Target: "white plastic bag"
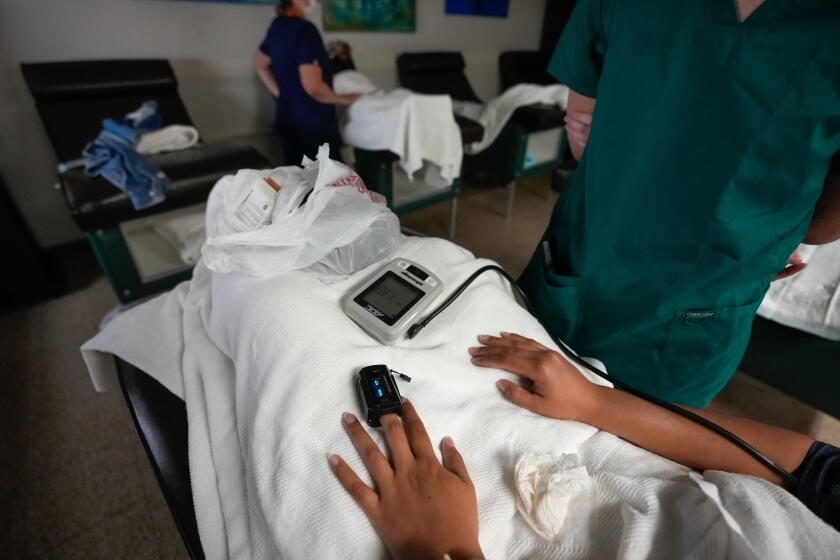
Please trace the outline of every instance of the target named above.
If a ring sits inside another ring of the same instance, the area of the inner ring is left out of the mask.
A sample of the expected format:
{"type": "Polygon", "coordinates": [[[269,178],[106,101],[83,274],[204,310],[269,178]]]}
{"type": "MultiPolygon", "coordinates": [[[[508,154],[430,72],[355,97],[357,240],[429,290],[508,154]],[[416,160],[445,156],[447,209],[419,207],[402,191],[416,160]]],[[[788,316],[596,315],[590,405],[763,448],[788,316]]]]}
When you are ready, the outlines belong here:
{"type": "Polygon", "coordinates": [[[207,224],[208,239],[202,251],[208,267],[218,272],[239,272],[259,276],[268,276],[296,270],[307,269],[322,276],[350,274],[394,253],[401,238],[398,219],[386,205],[384,197],[367,189],[359,176],[350,168],[329,158],[329,147],[325,144],[320,147],[316,162],[304,157],[303,169],[292,166],[263,171],[241,169],[234,178],[224,177],[214,188],[208,201],[207,224]],[[275,200],[270,223],[250,230],[244,227],[236,212],[255,184],[267,177],[281,186],[275,200]]]}

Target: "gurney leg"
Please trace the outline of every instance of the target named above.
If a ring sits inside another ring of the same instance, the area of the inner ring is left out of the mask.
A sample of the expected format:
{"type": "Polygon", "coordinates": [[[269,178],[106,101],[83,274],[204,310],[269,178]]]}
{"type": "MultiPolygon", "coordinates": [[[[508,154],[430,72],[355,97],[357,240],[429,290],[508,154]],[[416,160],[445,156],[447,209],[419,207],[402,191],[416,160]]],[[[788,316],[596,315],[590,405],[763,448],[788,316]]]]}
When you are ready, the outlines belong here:
{"type": "Polygon", "coordinates": [[[516,181],[511,181],[506,187],[508,191],[508,195],[506,213],[506,218],[510,218],[512,214],[514,200],[516,189],[516,181]]]}
{"type": "Polygon", "coordinates": [[[456,233],[456,227],[457,211],[458,201],[457,197],[453,197],[455,198],[450,199],[450,206],[449,229],[448,238],[453,241],[456,233]]]}

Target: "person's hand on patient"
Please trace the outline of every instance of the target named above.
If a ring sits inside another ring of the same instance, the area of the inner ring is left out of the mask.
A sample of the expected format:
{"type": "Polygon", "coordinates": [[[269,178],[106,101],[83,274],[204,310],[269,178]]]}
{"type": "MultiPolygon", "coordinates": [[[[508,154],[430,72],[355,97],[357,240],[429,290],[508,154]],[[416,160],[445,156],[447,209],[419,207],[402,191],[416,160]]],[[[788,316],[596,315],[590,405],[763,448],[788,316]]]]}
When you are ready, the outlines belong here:
{"type": "Polygon", "coordinates": [[[444,463],[438,461],[425,428],[412,404],[405,400],[403,422],[394,414],[383,416],[381,421],[386,441],[391,451],[391,463],[385,456],[356,417],[346,412],[341,419],[345,428],[375,484],[375,490],[367,486],[339,456],[334,454],[329,457],[330,464],[337,478],[367,516],[391,555],[397,559],[441,559],[448,553],[453,560],[483,558],[478,541],[478,519],[476,495],[462,458],[450,438],[443,438],[440,448],[444,463]]]}
{"type": "Polygon", "coordinates": [[[516,334],[502,333],[501,337],[482,335],[477,338],[484,345],[468,349],[474,364],[482,367],[503,369],[530,380],[530,387],[526,388],[507,380],[499,380],[496,384],[505,397],[513,403],[541,415],[557,419],[586,421],[591,411],[596,409],[596,386],[586,379],[565,357],[535,341],[516,334]]]}
{"type": "Polygon", "coordinates": [[[802,271],[807,267],[807,263],[802,258],[797,249],[790,256],[784,269],[777,274],[773,280],[774,281],[792,276],[802,271]]]}

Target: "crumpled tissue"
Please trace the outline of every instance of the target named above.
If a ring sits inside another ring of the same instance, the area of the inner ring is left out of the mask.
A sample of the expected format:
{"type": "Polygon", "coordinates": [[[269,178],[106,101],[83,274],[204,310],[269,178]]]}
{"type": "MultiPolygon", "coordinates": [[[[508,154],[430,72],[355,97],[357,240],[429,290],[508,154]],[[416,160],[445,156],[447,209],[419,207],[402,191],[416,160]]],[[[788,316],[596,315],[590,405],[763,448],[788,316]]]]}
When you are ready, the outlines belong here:
{"type": "Polygon", "coordinates": [[[550,539],[558,534],[570,512],[570,505],[573,499],[591,487],[590,477],[585,467],[581,464],[577,454],[549,455],[537,455],[530,453],[521,457],[517,462],[514,473],[517,496],[517,508],[534,531],[545,539],[550,539]]]}

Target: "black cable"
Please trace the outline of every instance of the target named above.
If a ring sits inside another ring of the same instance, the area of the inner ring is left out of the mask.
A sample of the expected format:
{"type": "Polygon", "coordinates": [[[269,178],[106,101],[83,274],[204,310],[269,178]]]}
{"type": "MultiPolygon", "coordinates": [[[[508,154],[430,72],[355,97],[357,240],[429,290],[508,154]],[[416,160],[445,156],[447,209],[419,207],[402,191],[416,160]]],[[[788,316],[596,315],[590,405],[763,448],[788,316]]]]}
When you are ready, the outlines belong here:
{"type": "Polygon", "coordinates": [[[530,300],[516,281],[508,272],[496,265],[487,265],[473,272],[442,304],[420,321],[412,325],[407,332],[407,338],[413,338],[435,318],[457,299],[471,283],[483,273],[492,270],[499,272],[508,281],[525,303],[528,310],[538,321],[556,344],[578,365],[611,383],[616,387],[626,392],[686,418],[700,425],[731,442],[788,483],[792,489],[799,485],[799,480],[757,449],[738,436],[719,425],[695,413],[637,389],[617,379],[580,358],[568,345],[553,334],[539,318],[530,300]]]}

